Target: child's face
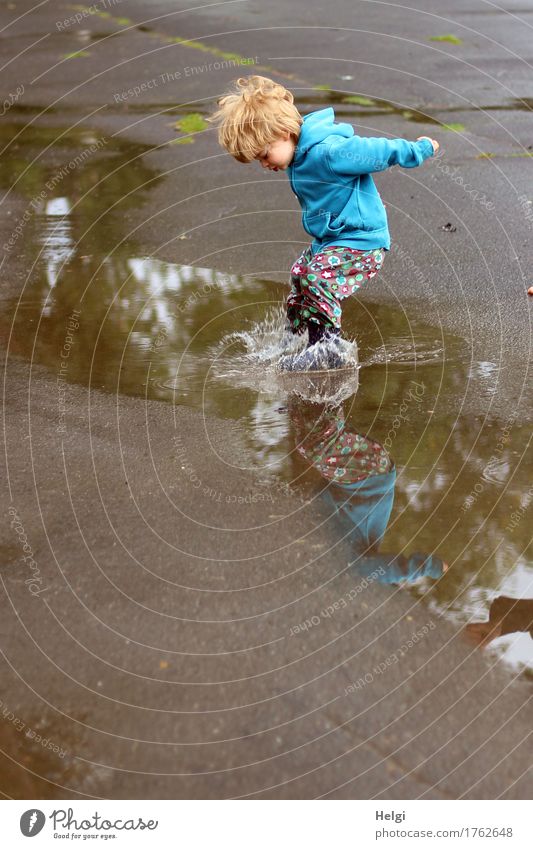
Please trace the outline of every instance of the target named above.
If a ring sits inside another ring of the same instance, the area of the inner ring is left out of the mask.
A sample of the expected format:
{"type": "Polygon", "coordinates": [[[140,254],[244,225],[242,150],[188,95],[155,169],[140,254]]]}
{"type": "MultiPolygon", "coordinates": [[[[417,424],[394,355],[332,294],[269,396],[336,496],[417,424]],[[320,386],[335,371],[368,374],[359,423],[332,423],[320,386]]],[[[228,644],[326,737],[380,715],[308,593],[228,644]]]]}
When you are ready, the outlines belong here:
{"type": "Polygon", "coordinates": [[[272,142],[264,148],[256,158],[261,164],[263,168],[267,168],[274,171],[281,170],[285,170],[291,162],[294,156],[295,147],[295,143],[288,131],[285,135],[272,142]]]}

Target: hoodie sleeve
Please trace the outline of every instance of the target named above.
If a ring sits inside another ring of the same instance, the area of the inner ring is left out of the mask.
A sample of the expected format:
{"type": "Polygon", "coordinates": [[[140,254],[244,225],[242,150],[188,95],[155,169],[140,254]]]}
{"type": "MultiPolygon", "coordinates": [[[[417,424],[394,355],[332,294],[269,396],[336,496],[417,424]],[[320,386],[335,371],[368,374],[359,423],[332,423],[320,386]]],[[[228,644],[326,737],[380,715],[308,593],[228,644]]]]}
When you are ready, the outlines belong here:
{"type": "Polygon", "coordinates": [[[412,168],[420,165],[426,159],[434,154],[433,144],[427,139],[411,142],[403,139],[370,138],[354,136],[339,143],[328,146],[327,157],[329,167],[335,175],[354,175],[367,174],[384,170],[394,165],[399,165],[406,168],[412,168]]]}

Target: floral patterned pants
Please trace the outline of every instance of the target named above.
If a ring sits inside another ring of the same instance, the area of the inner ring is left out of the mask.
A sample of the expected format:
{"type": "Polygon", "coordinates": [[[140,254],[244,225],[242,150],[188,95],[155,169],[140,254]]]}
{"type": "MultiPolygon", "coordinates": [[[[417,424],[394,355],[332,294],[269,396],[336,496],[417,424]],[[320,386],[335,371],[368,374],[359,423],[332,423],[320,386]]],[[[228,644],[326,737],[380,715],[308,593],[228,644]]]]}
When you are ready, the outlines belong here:
{"type": "Polygon", "coordinates": [[[317,418],[317,411],[310,405],[301,405],[298,401],[291,410],[291,419],[295,427],[298,452],[311,463],[325,479],[339,483],[350,484],[367,478],[374,475],[386,474],[394,468],[394,463],[383,445],[364,434],[348,431],[342,406],[332,410],[325,408],[317,418]]]}
{"type": "Polygon", "coordinates": [[[287,316],[293,332],[303,332],[310,321],[340,330],[342,312],[340,301],[355,293],[365,281],[375,276],[382,266],[385,248],[364,251],[344,246],[331,246],[314,255],[308,246],[291,268],[291,290],[287,302],[287,316]]]}

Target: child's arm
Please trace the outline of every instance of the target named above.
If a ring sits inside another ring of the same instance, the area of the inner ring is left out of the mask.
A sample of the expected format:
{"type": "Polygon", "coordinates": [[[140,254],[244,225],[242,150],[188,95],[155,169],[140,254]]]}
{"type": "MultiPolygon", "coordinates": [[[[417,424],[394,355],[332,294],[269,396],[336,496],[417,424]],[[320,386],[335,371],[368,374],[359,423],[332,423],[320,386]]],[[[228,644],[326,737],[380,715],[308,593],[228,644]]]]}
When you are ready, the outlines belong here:
{"type": "Polygon", "coordinates": [[[438,579],[447,571],[448,565],[435,555],[429,555],[414,553],[407,557],[402,554],[398,555],[380,553],[368,555],[361,555],[349,564],[365,577],[370,577],[371,573],[377,572],[380,577],[376,578],[380,583],[395,584],[406,582],[413,582],[423,577],[438,579]]]}
{"type": "Polygon", "coordinates": [[[356,136],[346,139],[341,140],[338,136],[327,149],[326,160],[332,172],[337,175],[358,175],[381,171],[394,165],[399,165],[406,168],[412,168],[421,164],[426,159],[433,155],[439,146],[437,142],[427,137],[420,137],[415,143],[402,139],[370,138],[356,136]]]}

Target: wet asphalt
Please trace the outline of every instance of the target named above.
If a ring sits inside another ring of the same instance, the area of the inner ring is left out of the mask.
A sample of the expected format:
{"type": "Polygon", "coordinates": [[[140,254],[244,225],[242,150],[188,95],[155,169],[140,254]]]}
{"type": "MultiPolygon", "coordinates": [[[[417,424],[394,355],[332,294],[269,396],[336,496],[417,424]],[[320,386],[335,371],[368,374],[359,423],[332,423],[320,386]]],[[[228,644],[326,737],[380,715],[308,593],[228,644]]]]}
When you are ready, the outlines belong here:
{"type": "MultiPolygon", "coordinates": [[[[259,483],[256,475],[232,461],[244,451],[237,426],[180,406],[70,385],[66,433],[57,433],[57,376],[17,352],[17,339],[4,334],[4,502],[1,639],[2,655],[1,791],[15,798],[530,798],[530,680],[515,680],[503,666],[465,644],[455,626],[404,590],[369,585],[354,604],[339,605],[353,586],[348,545],[331,530],[321,504],[259,483]],[[384,674],[371,673],[428,623],[435,624],[403,659],[384,674]],[[200,486],[181,475],[183,450],[200,486]],[[22,559],[21,534],[37,567],[22,559]],[[320,623],[294,633],[295,626],[316,617],[320,623]],[[365,685],[347,693],[350,684],[368,675],[365,685]],[[25,735],[31,728],[51,747],[25,735]],[[334,616],[317,615],[337,603],[334,616]]],[[[159,175],[123,213],[123,238],[170,262],[284,281],[293,256],[307,243],[286,178],[230,161],[218,148],[213,129],[198,132],[191,143],[177,144],[174,123],[182,115],[206,115],[237,72],[219,52],[237,54],[293,90],[304,112],[332,104],[364,134],[439,139],[442,157],[412,171],[396,169],[375,178],[388,210],[394,248],[367,300],[395,305],[465,341],[470,357],[498,368],[497,390],[486,397],[464,387],[469,406],[479,417],[515,413],[520,423],[531,421],[530,359],[532,259],[533,146],[531,85],[532,3],[512,4],[508,14],[484,2],[418,3],[418,8],[337,0],[331,5],[234,2],[188,11],[185,3],[124,2],[99,5],[108,13],[66,23],[77,10],[66,3],[8,3],[2,7],[4,91],[25,90],[1,120],[44,127],[88,126],[112,145],[123,139],[142,148],[142,159],[159,175]],[[355,93],[371,103],[345,104],[342,97],[355,93]],[[430,39],[452,33],[463,43],[430,39]],[[195,39],[189,47],[171,39],[195,39]]],[[[33,249],[20,238],[1,263],[3,308],[30,285],[33,249]]],[[[0,243],[5,244],[28,204],[27,193],[3,180],[0,243]]]]}

